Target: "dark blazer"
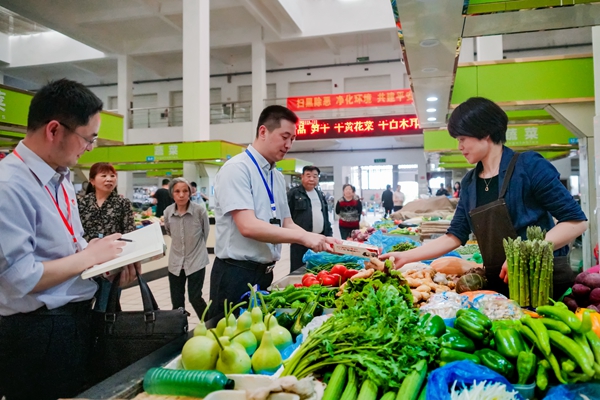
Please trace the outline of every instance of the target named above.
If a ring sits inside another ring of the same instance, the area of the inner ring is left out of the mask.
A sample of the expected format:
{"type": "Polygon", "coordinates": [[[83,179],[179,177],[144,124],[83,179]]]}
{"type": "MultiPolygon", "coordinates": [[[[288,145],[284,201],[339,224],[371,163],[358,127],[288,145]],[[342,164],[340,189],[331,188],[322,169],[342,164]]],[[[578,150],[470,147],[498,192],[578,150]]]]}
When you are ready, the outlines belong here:
{"type": "MultiPolygon", "coordinates": [[[[288,195],[288,203],[293,221],[308,232],[313,232],[312,207],[312,203],[303,186],[300,185],[289,190],[288,195]]],[[[323,194],[320,190],[315,188],[315,190],[321,202],[321,206],[323,214],[324,225],[322,233],[326,236],[332,236],[333,234],[331,225],[329,219],[328,206],[323,194]]]]}

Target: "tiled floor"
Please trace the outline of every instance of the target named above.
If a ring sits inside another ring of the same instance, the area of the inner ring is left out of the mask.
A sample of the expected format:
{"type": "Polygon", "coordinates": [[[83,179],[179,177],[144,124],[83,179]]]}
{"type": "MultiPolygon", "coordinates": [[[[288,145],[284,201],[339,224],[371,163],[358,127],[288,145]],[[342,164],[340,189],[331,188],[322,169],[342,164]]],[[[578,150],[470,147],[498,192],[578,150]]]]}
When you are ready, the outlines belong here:
{"type": "MultiPolygon", "coordinates": [[[[170,297],[168,276],[148,283],[158,304],[161,309],[172,309],[170,297]]],[[[140,310],[142,306],[140,294],[138,287],[133,287],[123,291],[121,297],[121,303],[123,310],[129,311],[140,310]]],[[[274,271],[274,282],[286,276],[289,272],[289,267],[290,263],[289,256],[289,244],[284,244],[282,250],[282,256],[280,261],[276,265],[274,271]]],[[[207,268],[203,290],[203,298],[208,301],[210,289],[210,275],[215,256],[209,254],[210,262],[207,268]]],[[[190,330],[194,328],[200,320],[186,297],[186,309],[191,315],[188,320],[190,330]]],[[[380,214],[367,213],[366,220],[371,223],[382,218],[380,214]]],[[[339,230],[337,222],[333,222],[334,237],[340,237],[339,230]]],[[[168,263],[165,258],[165,265],[168,263]]]]}

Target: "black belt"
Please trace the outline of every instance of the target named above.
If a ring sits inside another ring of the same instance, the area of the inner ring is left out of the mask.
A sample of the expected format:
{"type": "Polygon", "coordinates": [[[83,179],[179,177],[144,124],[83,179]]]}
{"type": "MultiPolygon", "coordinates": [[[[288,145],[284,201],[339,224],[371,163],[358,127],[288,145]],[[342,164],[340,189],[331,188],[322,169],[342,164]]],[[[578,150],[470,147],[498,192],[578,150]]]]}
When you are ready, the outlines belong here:
{"type": "Polygon", "coordinates": [[[261,271],[267,274],[271,273],[275,266],[275,262],[264,264],[252,261],[245,260],[225,259],[220,259],[224,262],[230,265],[237,266],[241,268],[253,271],[261,271]]]}
{"type": "Polygon", "coordinates": [[[7,318],[23,316],[61,316],[70,315],[85,314],[91,311],[95,298],[92,299],[78,302],[74,302],[68,303],[60,307],[52,309],[48,309],[47,306],[40,307],[40,308],[32,312],[15,314],[8,316],[0,318],[7,318]]]}

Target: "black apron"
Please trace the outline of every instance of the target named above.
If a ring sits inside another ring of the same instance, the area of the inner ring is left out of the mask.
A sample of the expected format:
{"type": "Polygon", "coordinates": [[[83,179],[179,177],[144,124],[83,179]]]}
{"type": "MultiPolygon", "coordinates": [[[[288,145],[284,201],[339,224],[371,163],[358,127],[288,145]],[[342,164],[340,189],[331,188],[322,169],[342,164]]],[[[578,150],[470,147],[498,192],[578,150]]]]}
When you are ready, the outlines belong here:
{"type": "MultiPolygon", "coordinates": [[[[519,154],[515,154],[511,160],[500,191],[498,200],[476,208],[469,212],[475,237],[476,236],[484,264],[486,276],[488,283],[488,289],[498,292],[508,297],[508,286],[499,276],[502,266],[506,259],[503,243],[503,239],[510,238],[514,239],[518,236],[511,220],[504,198],[518,158],[519,154]]],[[[560,297],[573,283],[574,278],[568,257],[554,257],[554,291],[551,296],[560,297]]]]}

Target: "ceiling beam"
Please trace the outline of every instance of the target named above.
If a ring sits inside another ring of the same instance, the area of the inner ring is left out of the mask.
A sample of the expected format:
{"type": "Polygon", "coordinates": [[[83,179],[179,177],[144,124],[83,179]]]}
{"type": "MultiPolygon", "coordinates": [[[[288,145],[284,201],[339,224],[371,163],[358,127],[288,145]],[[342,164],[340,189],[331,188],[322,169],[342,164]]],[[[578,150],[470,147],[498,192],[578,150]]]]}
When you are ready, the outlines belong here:
{"type": "Polygon", "coordinates": [[[140,4],[146,7],[150,11],[152,15],[158,18],[165,23],[180,33],[184,32],[182,28],[172,21],[162,13],[162,4],[157,0],[135,0],[140,4]]]}
{"type": "Polygon", "coordinates": [[[331,51],[334,55],[339,56],[340,54],[340,48],[336,44],[331,37],[327,36],[323,36],[323,38],[325,42],[331,51]]]}
{"type": "Polygon", "coordinates": [[[573,28],[600,25],[600,4],[582,4],[569,7],[562,7],[531,10],[523,10],[516,12],[509,12],[472,16],[466,17],[463,32],[463,37],[473,37],[517,33],[573,28]]]}
{"type": "Polygon", "coordinates": [[[280,38],[281,34],[280,24],[269,10],[261,4],[260,0],[239,0],[240,2],[246,9],[258,22],[261,26],[274,34],[280,38]]]}

